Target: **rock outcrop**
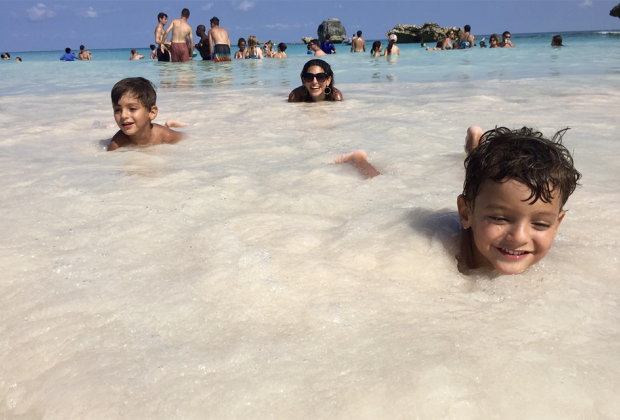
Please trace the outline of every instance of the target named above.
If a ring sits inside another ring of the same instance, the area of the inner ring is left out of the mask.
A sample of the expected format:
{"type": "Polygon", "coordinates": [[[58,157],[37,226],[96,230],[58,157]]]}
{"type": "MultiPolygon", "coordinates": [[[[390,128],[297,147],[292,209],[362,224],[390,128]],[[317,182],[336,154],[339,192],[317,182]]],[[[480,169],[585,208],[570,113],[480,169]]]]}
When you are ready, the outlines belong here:
{"type": "Polygon", "coordinates": [[[392,34],[396,34],[398,38],[398,43],[409,43],[432,42],[444,39],[448,30],[453,30],[457,39],[463,29],[456,27],[440,27],[437,23],[431,22],[426,22],[423,26],[413,25],[404,25],[398,24],[391,30],[386,32],[387,37],[392,34]]]}
{"type": "Polygon", "coordinates": [[[612,8],[610,12],[610,16],[616,17],[620,18],[620,2],[619,4],[612,8]]]}
{"type": "Polygon", "coordinates": [[[306,45],[310,43],[314,38],[310,37],[302,37],[301,39],[304,44],[306,44],[306,45]]]}
{"type": "Polygon", "coordinates": [[[341,43],[346,39],[346,31],[339,19],[331,18],[324,21],[318,26],[317,33],[319,41],[323,42],[325,41],[325,37],[328,33],[330,36],[330,42],[334,44],[341,43]]]}

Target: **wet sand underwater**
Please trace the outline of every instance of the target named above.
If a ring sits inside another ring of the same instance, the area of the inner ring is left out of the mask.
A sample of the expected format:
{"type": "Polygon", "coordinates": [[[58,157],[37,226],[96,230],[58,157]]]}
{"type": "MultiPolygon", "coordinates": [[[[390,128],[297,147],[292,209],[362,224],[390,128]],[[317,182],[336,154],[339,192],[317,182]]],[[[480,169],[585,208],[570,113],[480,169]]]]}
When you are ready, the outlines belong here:
{"type": "Polygon", "coordinates": [[[619,411],[620,371],[616,360],[620,351],[620,264],[618,260],[620,180],[618,140],[620,105],[616,74],[585,81],[578,77],[407,83],[384,78],[382,82],[338,84],[346,99],[340,104],[287,104],[286,97],[293,86],[267,86],[242,90],[159,87],[157,123],[170,119],[185,121],[188,138],[177,144],[105,153],[105,146],[116,129],[91,129],[92,121],[113,122],[108,92],[80,92],[0,97],[0,163],[3,170],[0,264],[0,337],[0,413],[3,418],[78,419],[86,418],[183,419],[287,418],[374,419],[615,419],[619,411]],[[454,257],[459,230],[455,202],[462,187],[465,129],[472,124],[488,127],[533,125],[549,136],[568,125],[572,128],[563,138],[583,175],[582,186],[568,201],[568,213],[546,259],[520,276],[460,275],[454,257]],[[362,148],[382,175],[366,182],[351,166],[330,164],[340,153],[362,148]]]}

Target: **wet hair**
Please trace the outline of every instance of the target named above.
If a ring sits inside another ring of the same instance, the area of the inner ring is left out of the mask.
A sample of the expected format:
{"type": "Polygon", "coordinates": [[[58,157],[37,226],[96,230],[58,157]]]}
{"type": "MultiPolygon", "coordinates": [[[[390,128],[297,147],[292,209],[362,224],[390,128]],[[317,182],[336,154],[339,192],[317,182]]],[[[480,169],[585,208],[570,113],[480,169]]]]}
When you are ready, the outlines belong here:
{"type": "Polygon", "coordinates": [[[530,190],[531,194],[525,201],[533,200],[530,205],[540,199],[543,203],[550,203],[555,193],[559,190],[562,208],[576,188],[581,175],[574,167],[572,156],[566,147],[562,145],[562,137],[568,129],[560,130],[550,139],[543,137],[542,133],[526,127],[516,130],[501,127],[485,132],[480,139],[479,145],[470,152],[464,163],[466,173],[462,193],[466,201],[473,204],[485,181],[490,180],[497,183],[503,183],[509,180],[514,180],[526,185],[530,190]]]}
{"type": "Polygon", "coordinates": [[[443,41],[437,41],[436,48],[443,48],[443,41]]]}
{"type": "Polygon", "coordinates": [[[80,45],[80,51],[82,51],[86,48],[85,47],[84,45],[80,45]]]}
{"type": "MultiPolygon", "coordinates": [[[[70,52],[71,54],[71,50],[68,46],[66,49],[65,47],[65,53],[69,54],[70,52]]],[[[7,55],[8,57],[8,52],[7,55]]]]}
{"type": "Polygon", "coordinates": [[[22,61],[21,57],[16,57],[16,62],[22,62],[22,61]]]}
{"type": "Polygon", "coordinates": [[[162,19],[162,18],[166,18],[168,17],[167,14],[166,14],[162,12],[161,11],[158,15],[158,21],[162,19]]]}
{"type": "Polygon", "coordinates": [[[185,8],[184,8],[181,13],[181,16],[187,18],[189,18],[190,14],[190,13],[189,9],[185,8]]]}
{"type": "Polygon", "coordinates": [[[320,41],[317,39],[312,39],[309,43],[309,45],[313,45],[320,46],[320,41]]]}
{"type": "Polygon", "coordinates": [[[214,16],[214,17],[210,19],[210,23],[212,23],[219,26],[219,22],[220,22],[218,18],[214,16]]]}
{"type": "Polygon", "coordinates": [[[562,36],[560,35],[554,35],[552,39],[551,46],[557,47],[559,46],[563,46],[562,41],[563,43],[562,36]]]}
{"type": "Polygon", "coordinates": [[[370,54],[374,56],[375,52],[377,52],[382,45],[380,41],[374,41],[371,49],[370,54]]]}
{"type": "Polygon", "coordinates": [[[5,56],[8,58],[10,58],[10,54],[8,53],[9,52],[5,53],[5,56]]]}
{"type": "Polygon", "coordinates": [[[278,44],[278,48],[281,52],[285,52],[287,48],[287,45],[284,43],[280,43],[278,44]]]}
{"type": "Polygon", "coordinates": [[[129,52],[131,52],[131,54],[137,54],[137,50],[133,49],[129,52]]]}
{"type": "Polygon", "coordinates": [[[494,34],[491,35],[490,39],[491,40],[489,41],[494,40],[498,43],[500,42],[500,39],[498,35],[494,33],[494,34]]]}
{"type": "Polygon", "coordinates": [[[146,109],[150,111],[156,104],[156,93],[154,84],[148,80],[142,77],[132,77],[123,79],[115,84],[111,92],[111,99],[114,106],[118,105],[121,98],[126,95],[139,100],[146,109]]]}
{"type": "Polygon", "coordinates": [[[362,31],[360,30],[357,31],[357,36],[360,37],[361,37],[362,33],[362,31]]]}
{"type": "Polygon", "coordinates": [[[156,46],[152,44],[150,46],[151,51],[152,50],[156,49],[156,46]]]}
{"type": "Polygon", "coordinates": [[[390,39],[387,47],[387,51],[388,55],[391,54],[392,46],[397,42],[391,39],[390,39]]]}
{"type": "Polygon", "coordinates": [[[7,56],[5,54],[1,54],[0,57],[1,58],[3,59],[7,56]]]}
{"type": "Polygon", "coordinates": [[[256,47],[258,43],[257,39],[254,35],[250,35],[248,38],[247,46],[248,44],[247,52],[248,50],[248,55],[252,57],[256,55],[256,47]]]}
{"type": "MultiPolygon", "coordinates": [[[[307,72],[309,68],[313,66],[317,66],[321,67],[324,71],[327,77],[332,78],[328,86],[333,92],[334,79],[334,75],[332,70],[329,64],[323,60],[319,59],[312,59],[307,62],[304,66],[300,74],[301,79],[303,85],[303,74],[307,72]]],[[[333,100],[333,96],[331,94],[325,96],[333,100]]]]}
{"type": "Polygon", "coordinates": [[[470,32],[471,30],[471,29],[470,25],[465,25],[464,28],[464,32],[470,32]]]}
{"type": "Polygon", "coordinates": [[[502,37],[505,37],[506,35],[510,35],[512,34],[508,31],[504,31],[502,34],[502,37]]]}
{"type": "Polygon", "coordinates": [[[242,42],[246,44],[247,47],[247,43],[245,39],[243,38],[239,38],[237,45],[240,49],[241,46],[240,45],[242,42]]]}

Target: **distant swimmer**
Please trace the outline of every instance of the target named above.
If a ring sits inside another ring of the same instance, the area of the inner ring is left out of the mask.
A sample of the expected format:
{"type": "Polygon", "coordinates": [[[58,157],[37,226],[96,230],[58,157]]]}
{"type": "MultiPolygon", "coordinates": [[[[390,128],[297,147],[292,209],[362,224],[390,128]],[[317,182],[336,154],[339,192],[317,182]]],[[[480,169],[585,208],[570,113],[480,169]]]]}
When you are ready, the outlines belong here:
{"type": "Polygon", "coordinates": [[[150,47],[151,52],[150,53],[150,59],[157,59],[157,47],[155,45],[151,44],[150,47]]]}
{"type": "Polygon", "coordinates": [[[313,39],[309,44],[310,50],[313,51],[315,56],[323,56],[327,54],[321,50],[320,45],[320,41],[317,39],[313,39]]]}
{"type": "Polygon", "coordinates": [[[287,48],[287,45],[284,43],[279,43],[277,47],[277,54],[276,52],[273,56],[273,58],[279,59],[283,58],[287,58],[288,56],[285,52],[287,48]]]}
{"type": "Polygon", "coordinates": [[[455,34],[454,30],[450,29],[447,33],[446,36],[441,45],[441,50],[452,50],[454,47],[455,34]]]}
{"type": "Polygon", "coordinates": [[[305,64],[302,70],[301,75],[302,86],[295,89],[289,94],[288,102],[308,102],[331,101],[343,101],[342,93],[334,87],[334,77],[332,69],[328,63],[320,59],[312,59],[305,64]]]}
{"type": "Polygon", "coordinates": [[[334,164],[350,163],[354,167],[367,179],[369,179],[380,175],[380,172],[371,164],[367,160],[367,153],[363,150],[356,150],[356,151],[344,154],[339,157],[332,162],[334,164]]]}
{"type": "Polygon", "coordinates": [[[510,47],[514,48],[515,46],[513,42],[511,40],[511,33],[508,31],[506,31],[502,33],[502,41],[499,46],[503,48],[507,48],[510,47]]]}
{"type": "Polygon", "coordinates": [[[188,124],[175,121],[167,121],[164,126],[151,122],[157,117],[158,111],[156,103],[156,93],[154,85],[147,79],[140,77],[124,79],[115,84],[111,92],[111,96],[115,121],[120,129],[113,137],[107,149],[109,152],[122,147],[132,146],[137,147],[144,147],[166,143],[175,143],[182,139],[183,134],[172,130],[167,127],[182,127],[188,124]]]}
{"type": "Polygon", "coordinates": [[[155,30],[155,43],[157,47],[157,57],[158,61],[168,62],[170,61],[169,46],[166,39],[164,39],[164,34],[166,33],[165,26],[167,24],[168,18],[167,14],[160,12],[158,15],[158,24],[155,30]]]}
{"type": "Polygon", "coordinates": [[[382,43],[379,41],[374,41],[371,49],[370,53],[372,57],[380,57],[383,50],[382,43]]]}
{"type": "Polygon", "coordinates": [[[561,47],[563,46],[562,42],[563,42],[562,36],[560,35],[557,35],[553,36],[551,44],[552,47],[561,47]]]}
{"type": "Polygon", "coordinates": [[[362,34],[362,30],[358,30],[357,33],[357,37],[352,40],[351,45],[351,52],[366,52],[365,43],[365,39],[361,38],[362,34]]]}
{"type": "Polygon", "coordinates": [[[489,40],[490,46],[489,48],[500,48],[502,47],[499,47],[500,41],[500,39],[498,35],[496,34],[492,34],[489,40]]]}
{"type": "Polygon", "coordinates": [[[18,62],[22,62],[22,59],[20,57],[16,57],[15,61],[18,62]]]}
{"type": "Polygon", "coordinates": [[[138,60],[143,59],[146,57],[143,55],[139,55],[137,50],[133,49],[130,52],[130,60],[138,60]]]}
{"type": "Polygon", "coordinates": [[[394,33],[389,36],[389,42],[384,52],[384,56],[395,55],[400,55],[399,47],[395,45],[397,41],[397,37],[394,33]]]}
{"type": "Polygon", "coordinates": [[[325,54],[336,54],[337,52],[334,45],[330,42],[331,37],[330,34],[326,34],[325,37],[325,41],[319,45],[321,49],[325,54]]]}
{"type": "Polygon", "coordinates": [[[211,29],[208,31],[209,45],[211,49],[211,56],[213,61],[217,63],[222,62],[227,62],[231,61],[230,46],[230,39],[227,30],[219,26],[219,19],[214,16],[210,21],[211,29]]]}
{"type": "Polygon", "coordinates": [[[209,40],[208,36],[206,32],[206,27],[203,25],[198,25],[196,30],[196,34],[199,39],[199,43],[195,44],[195,48],[200,54],[203,60],[211,60],[209,40]]]}
{"type": "Polygon", "coordinates": [[[86,51],[84,45],[80,45],[80,52],[78,55],[79,60],[91,60],[91,55],[90,51],[86,51]]]}
{"type": "Polygon", "coordinates": [[[60,57],[60,60],[65,61],[74,61],[79,59],[76,55],[72,53],[70,48],[67,47],[65,50],[65,54],[60,57]]]}
{"type": "Polygon", "coordinates": [[[262,51],[258,46],[258,42],[255,36],[251,34],[248,38],[248,47],[245,51],[245,59],[262,59],[263,57],[262,51]]]}
{"type": "Polygon", "coordinates": [[[167,41],[169,32],[172,31],[172,34],[170,46],[170,55],[173,62],[186,62],[192,59],[194,45],[193,38],[193,30],[187,22],[191,12],[186,8],[184,8],[181,13],[181,18],[173,20],[163,35],[163,42],[167,41]]]}
{"type": "Polygon", "coordinates": [[[239,49],[235,54],[235,59],[245,59],[246,48],[247,44],[246,40],[243,38],[239,38],[237,45],[239,49]]]}
{"type": "Polygon", "coordinates": [[[11,58],[9,53],[4,53],[6,54],[2,54],[1,57],[2,60],[10,60],[11,58]]]}
{"type": "Polygon", "coordinates": [[[470,25],[465,25],[464,28],[464,32],[459,35],[458,45],[458,49],[468,49],[473,47],[474,45],[474,39],[473,35],[470,34],[471,29],[470,25]]]}

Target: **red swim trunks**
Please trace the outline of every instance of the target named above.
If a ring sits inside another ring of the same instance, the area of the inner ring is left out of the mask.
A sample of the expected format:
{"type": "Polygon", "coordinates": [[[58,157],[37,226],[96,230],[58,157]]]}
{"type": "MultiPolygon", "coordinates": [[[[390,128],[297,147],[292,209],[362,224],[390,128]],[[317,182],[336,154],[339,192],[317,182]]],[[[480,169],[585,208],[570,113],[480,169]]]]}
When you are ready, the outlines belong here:
{"type": "Polygon", "coordinates": [[[171,43],[170,48],[170,53],[172,62],[184,62],[189,61],[189,52],[186,42],[180,43],[171,43]]]}

